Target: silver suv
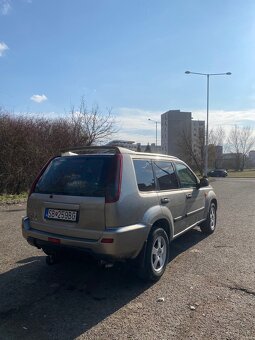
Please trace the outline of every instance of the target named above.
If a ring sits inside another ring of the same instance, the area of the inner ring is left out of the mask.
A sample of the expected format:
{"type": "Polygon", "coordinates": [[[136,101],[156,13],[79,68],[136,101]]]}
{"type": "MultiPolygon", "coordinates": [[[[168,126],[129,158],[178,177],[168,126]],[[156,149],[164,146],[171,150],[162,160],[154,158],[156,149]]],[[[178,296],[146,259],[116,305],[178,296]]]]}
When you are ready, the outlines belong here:
{"type": "Polygon", "coordinates": [[[169,243],[174,239],[195,226],[199,225],[203,233],[210,234],[215,231],[217,202],[215,193],[205,178],[199,180],[189,167],[181,160],[172,156],[135,152],[123,148],[113,147],[87,147],[71,150],[51,159],[43,168],[33,184],[29,196],[27,204],[27,216],[22,219],[22,232],[25,239],[32,245],[40,248],[48,255],[47,259],[48,263],[52,263],[67,249],[76,249],[91,253],[100,259],[111,260],[135,259],[139,266],[139,274],[147,279],[154,281],[158,280],[164,272],[169,258],[169,243]]]}

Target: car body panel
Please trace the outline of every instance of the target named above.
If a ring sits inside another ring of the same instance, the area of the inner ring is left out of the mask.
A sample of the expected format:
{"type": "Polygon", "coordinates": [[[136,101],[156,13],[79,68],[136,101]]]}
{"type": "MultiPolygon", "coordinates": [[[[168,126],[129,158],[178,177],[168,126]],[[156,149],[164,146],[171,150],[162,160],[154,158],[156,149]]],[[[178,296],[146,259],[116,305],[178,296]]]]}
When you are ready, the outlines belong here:
{"type": "Polygon", "coordinates": [[[88,231],[82,236],[86,237],[81,237],[74,234],[71,237],[70,235],[58,234],[52,233],[52,230],[47,230],[43,231],[42,228],[35,229],[31,227],[29,218],[25,217],[22,221],[22,231],[23,237],[27,239],[29,243],[40,248],[43,247],[50,247],[51,245],[49,239],[58,240],[58,245],[53,244],[52,247],[56,249],[56,247],[60,248],[73,248],[90,253],[102,258],[115,259],[120,259],[135,258],[141,250],[147,237],[148,231],[145,225],[141,224],[118,228],[109,229],[102,232],[88,231]],[[105,239],[112,239],[111,243],[107,243],[101,242],[105,239]]]}
{"type": "Polygon", "coordinates": [[[183,190],[186,198],[186,214],[185,227],[192,225],[197,221],[201,220],[203,218],[204,214],[206,195],[206,189],[204,188],[188,188],[185,190],[183,190]]]}
{"type": "Polygon", "coordinates": [[[159,200],[160,202],[164,202],[165,198],[169,201],[167,203],[161,203],[162,213],[163,215],[170,216],[173,221],[174,228],[173,233],[174,234],[175,234],[185,229],[186,223],[186,208],[185,204],[186,202],[186,198],[185,193],[181,190],[178,189],[174,190],[168,190],[158,191],[159,200]],[[167,212],[165,211],[168,210],[167,212]]]}
{"type": "Polygon", "coordinates": [[[105,228],[104,198],[100,197],[90,197],[71,196],[51,195],[34,193],[28,198],[27,207],[27,215],[30,219],[32,228],[44,231],[50,231],[56,234],[72,235],[74,234],[79,236],[77,237],[83,237],[87,230],[94,231],[103,231],[105,228]],[[78,211],[78,222],[73,222],[45,219],[45,208],[72,210],[71,211],[78,211]]]}

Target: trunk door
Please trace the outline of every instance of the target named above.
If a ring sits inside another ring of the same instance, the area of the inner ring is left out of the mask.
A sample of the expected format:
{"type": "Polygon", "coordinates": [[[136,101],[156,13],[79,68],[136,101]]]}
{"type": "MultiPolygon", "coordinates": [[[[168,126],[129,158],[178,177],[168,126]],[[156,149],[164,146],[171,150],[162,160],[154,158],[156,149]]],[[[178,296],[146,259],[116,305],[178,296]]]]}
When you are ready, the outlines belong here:
{"type": "Polygon", "coordinates": [[[85,238],[97,239],[100,231],[104,232],[105,226],[105,201],[104,197],[81,197],[54,195],[37,194],[33,193],[29,199],[28,204],[28,216],[30,219],[32,228],[54,234],[85,238]],[[64,220],[65,215],[74,213],[78,216],[75,221],[68,220],[64,220]],[[55,216],[49,214],[49,210],[55,213],[55,216]],[[47,210],[50,218],[45,215],[47,210]]]}
{"type": "Polygon", "coordinates": [[[99,234],[105,230],[105,193],[107,185],[107,176],[109,176],[109,167],[112,161],[112,155],[82,155],[80,156],[59,157],[53,160],[40,178],[35,186],[34,193],[29,197],[28,204],[28,215],[30,218],[32,228],[55,234],[77,237],[92,238],[92,239],[99,238],[99,234]]]}

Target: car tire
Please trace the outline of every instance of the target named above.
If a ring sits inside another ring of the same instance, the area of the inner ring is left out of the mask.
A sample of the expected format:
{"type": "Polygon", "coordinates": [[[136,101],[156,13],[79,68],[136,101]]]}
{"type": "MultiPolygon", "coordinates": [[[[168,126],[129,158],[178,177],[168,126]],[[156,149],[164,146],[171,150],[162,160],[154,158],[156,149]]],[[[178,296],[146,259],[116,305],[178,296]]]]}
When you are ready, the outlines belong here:
{"type": "Polygon", "coordinates": [[[46,255],[46,260],[45,258],[46,264],[51,265],[61,262],[65,259],[65,253],[62,251],[56,251],[46,248],[42,248],[43,251],[46,255]]]}
{"type": "Polygon", "coordinates": [[[216,209],[216,207],[215,203],[211,203],[210,206],[208,213],[207,218],[200,226],[200,228],[203,233],[208,235],[213,233],[215,231],[217,218],[216,209]]]}
{"type": "Polygon", "coordinates": [[[159,280],[163,274],[167,265],[169,258],[169,239],[164,229],[159,227],[156,227],[150,232],[144,252],[144,259],[142,264],[139,269],[139,276],[146,281],[155,282],[159,280]]]}
{"type": "Polygon", "coordinates": [[[42,251],[47,255],[52,255],[54,252],[51,250],[47,248],[44,248],[43,246],[42,251]]]}

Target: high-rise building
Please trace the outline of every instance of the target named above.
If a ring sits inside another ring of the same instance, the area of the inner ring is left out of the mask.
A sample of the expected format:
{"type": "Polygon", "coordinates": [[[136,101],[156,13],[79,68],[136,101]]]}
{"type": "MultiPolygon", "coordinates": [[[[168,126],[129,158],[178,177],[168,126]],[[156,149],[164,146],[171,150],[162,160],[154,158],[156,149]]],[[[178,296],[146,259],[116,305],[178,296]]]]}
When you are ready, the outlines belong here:
{"type": "Polygon", "coordinates": [[[205,140],[205,121],[193,120],[191,122],[191,143],[192,151],[199,162],[203,159],[204,148],[205,140]]]}
{"type": "Polygon", "coordinates": [[[196,121],[192,120],[191,112],[183,112],[179,110],[171,110],[166,112],[161,115],[161,147],[163,153],[179,157],[189,162],[192,162],[194,155],[199,163],[202,160],[203,156],[205,138],[205,121],[196,121]]]}
{"type": "Polygon", "coordinates": [[[161,148],[163,153],[168,155],[179,156],[183,153],[183,147],[181,139],[184,134],[189,141],[191,138],[191,112],[183,112],[179,110],[171,110],[166,112],[161,115],[161,148]]]}

